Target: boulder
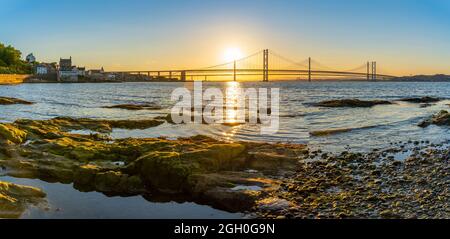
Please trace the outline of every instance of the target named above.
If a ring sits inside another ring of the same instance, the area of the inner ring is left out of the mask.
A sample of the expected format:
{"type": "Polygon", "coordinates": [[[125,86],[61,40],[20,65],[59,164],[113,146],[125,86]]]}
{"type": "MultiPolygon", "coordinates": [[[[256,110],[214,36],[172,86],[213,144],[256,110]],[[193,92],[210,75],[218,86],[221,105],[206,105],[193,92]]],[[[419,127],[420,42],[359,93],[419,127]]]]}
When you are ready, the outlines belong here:
{"type": "Polygon", "coordinates": [[[238,157],[243,154],[246,149],[244,145],[235,143],[231,143],[229,144],[214,144],[199,150],[184,153],[182,156],[183,159],[194,160],[200,165],[200,167],[206,170],[211,170],[215,171],[222,170],[229,170],[241,168],[245,165],[246,161],[244,157],[238,157]]]}
{"type": "Polygon", "coordinates": [[[143,183],[154,189],[159,191],[176,192],[182,192],[186,189],[188,178],[197,167],[197,165],[181,159],[179,153],[173,152],[151,152],[139,158],[136,162],[131,164],[125,171],[136,173],[140,176],[143,181],[143,183]]]}
{"type": "Polygon", "coordinates": [[[119,104],[121,105],[116,105],[103,107],[103,108],[114,109],[121,109],[137,111],[142,110],[160,110],[163,108],[159,106],[154,104],[119,104]]]}
{"type": "Polygon", "coordinates": [[[411,98],[407,98],[397,100],[399,101],[409,102],[412,103],[433,103],[441,101],[441,99],[427,96],[428,97],[411,98]]]}
{"type": "Polygon", "coordinates": [[[389,101],[379,100],[366,101],[364,100],[354,99],[343,99],[339,100],[335,100],[323,101],[316,104],[315,105],[315,106],[324,107],[372,107],[376,105],[386,105],[393,104],[389,101]]]}
{"type": "Polygon", "coordinates": [[[27,186],[23,186],[5,182],[0,182],[0,218],[19,218],[22,214],[27,208],[31,204],[37,204],[43,200],[47,195],[41,190],[37,188],[27,186]]]}
{"type": "Polygon", "coordinates": [[[0,105],[8,105],[19,104],[30,105],[34,103],[23,100],[15,98],[7,97],[0,97],[0,105]]]}
{"type": "Polygon", "coordinates": [[[20,144],[24,142],[25,141],[27,137],[27,133],[14,126],[11,124],[1,124],[0,122],[0,139],[2,139],[16,144],[20,144]]]}
{"type": "Polygon", "coordinates": [[[96,175],[101,171],[100,167],[91,164],[87,164],[80,167],[74,172],[74,184],[82,186],[86,186],[93,185],[95,182],[96,175]]]}
{"type": "Polygon", "coordinates": [[[449,126],[450,124],[450,113],[447,111],[443,110],[438,113],[432,116],[431,118],[421,122],[418,126],[421,127],[427,127],[433,124],[435,125],[444,126],[449,126]]]}

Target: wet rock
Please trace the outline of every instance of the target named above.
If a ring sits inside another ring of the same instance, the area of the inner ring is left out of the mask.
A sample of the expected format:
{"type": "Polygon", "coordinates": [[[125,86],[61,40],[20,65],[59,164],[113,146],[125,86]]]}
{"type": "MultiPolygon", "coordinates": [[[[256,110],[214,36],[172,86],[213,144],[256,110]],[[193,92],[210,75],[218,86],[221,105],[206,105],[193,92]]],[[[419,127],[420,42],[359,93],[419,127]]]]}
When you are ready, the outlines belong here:
{"type": "Polygon", "coordinates": [[[140,175],[144,183],[150,187],[160,191],[173,192],[182,192],[191,191],[189,178],[193,175],[209,171],[216,171],[241,167],[245,164],[245,160],[236,159],[245,151],[245,146],[238,144],[215,144],[200,150],[189,151],[180,153],[176,152],[151,152],[139,158],[127,167],[124,171],[140,175]]]}
{"type": "Polygon", "coordinates": [[[343,99],[339,100],[335,100],[323,101],[316,104],[315,105],[315,106],[324,107],[372,107],[376,105],[387,105],[392,104],[391,102],[382,100],[376,100],[370,101],[355,99],[343,99]]]}
{"type": "Polygon", "coordinates": [[[43,202],[46,195],[42,190],[32,187],[18,185],[10,183],[2,182],[0,180],[0,218],[19,218],[29,205],[36,205],[43,202]]]}
{"type": "Polygon", "coordinates": [[[450,124],[450,113],[447,111],[443,110],[438,113],[434,115],[429,119],[422,122],[417,126],[422,127],[427,127],[433,124],[435,125],[444,126],[449,126],[450,124]]]}
{"type": "Polygon", "coordinates": [[[103,107],[103,108],[116,109],[123,109],[135,111],[146,110],[160,110],[163,108],[160,106],[158,106],[154,104],[119,104],[121,105],[116,105],[103,107]]]}
{"type": "Polygon", "coordinates": [[[110,133],[113,128],[130,129],[145,129],[155,127],[160,125],[164,123],[164,121],[152,119],[144,120],[101,120],[82,118],[59,117],[49,120],[44,120],[40,121],[34,120],[18,120],[14,122],[22,127],[34,128],[34,132],[40,134],[40,135],[49,133],[50,132],[60,131],[83,130],[90,130],[99,132],[104,133],[110,133]]]}
{"type": "Polygon", "coordinates": [[[96,175],[101,171],[101,168],[95,165],[93,165],[87,164],[89,165],[84,165],[80,167],[75,171],[73,180],[75,185],[86,186],[92,186],[95,182],[96,175]]]}
{"type": "Polygon", "coordinates": [[[232,212],[240,212],[248,210],[253,207],[260,194],[260,192],[248,190],[244,191],[234,191],[228,188],[218,188],[217,187],[205,192],[203,195],[204,200],[210,200],[214,202],[214,206],[218,208],[232,212]]]}
{"type": "Polygon", "coordinates": [[[401,101],[413,103],[422,103],[426,104],[429,103],[433,103],[441,101],[441,99],[427,96],[428,97],[414,98],[408,98],[400,99],[397,101],[401,101]]]}
{"type": "Polygon", "coordinates": [[[160,191],[179,192],[185,191],[186,183],[188,182],[188,178],[197,167],[197,165],[187,163],[182,161],[179,153],[173,152],[152,152],[136,160],[137,161],[127,168],[126,172],[138,173],[145,183],[150,187],[160,191]]]}
{"type": "Polygon", "coordinates": [[[56,118],[51,120],[40,121],[26,120],[18,120],[13,126],[26,133],[29,142],[21,145],[11,144],[2,148],[1,154],[9,153],[7,158],[0,157],[0,163],[8,168],[7,174],[14,177],[36,178],[50,182],[73,183],[75,188],[82,191],[96,191],[111,195],[133,195],[159,192],[165,194],[182,194],[193,200],[234,210],[252,207],[256,200],[275,188],[277,183],[269,180],[265,173],[275,176],[284,175],[287,171],[294,172],[298,162],[298,157],[310,153],[304,145],[249,143],[235,143],[223,142],[204,136],[199,136],[175,140],[159,139],[125,139],[113,140],[91,135],[71,134],[66,130],[76,128],[103,129],[108,130],[110,122],[85,119],[56,118]],[[244,190],[233,190],[237,185],[249,186],[244,190]],[[231,200],[236,206],[225,207],[231,204],[226,200],[231,200]],[[260,190],[249,190],[252,188],[260,188],[260,190]],[[254,168],[267,169],[261,171],[254,168]]]}
{"type": "Polygon", "coordinates": [[[257,206],[260,210],[272,212],[279,212],[287,209],[292,206],[291,202],[287,201],[289,200],[273,197],[271,198],[266,198],[257,202],[257,206]]]}
{"type": "Polygon", "coordinates": [[[27,133],[11,124],[1,124],[0,122],[0,140],[6,140],[7,142],[11,142],[16,144],[20,144],[24,142],[27,136],[27,133]]]}
{"type": "Polygon", "coordinates": [[[336,134],[349,132],[353,130],[350,128],[343,128],[341,129],[337,129],[319,130],[310,132],[310,135],[313,136],[318,137],[323,136],[327,136],[336,134]]]}
{"type": "Polygon", "coordinates": [[[0,97],[0,105],[8,105],[19,104],[30,105],[34,103],[27,101],[15,98],[5,97],[0,97]]]}

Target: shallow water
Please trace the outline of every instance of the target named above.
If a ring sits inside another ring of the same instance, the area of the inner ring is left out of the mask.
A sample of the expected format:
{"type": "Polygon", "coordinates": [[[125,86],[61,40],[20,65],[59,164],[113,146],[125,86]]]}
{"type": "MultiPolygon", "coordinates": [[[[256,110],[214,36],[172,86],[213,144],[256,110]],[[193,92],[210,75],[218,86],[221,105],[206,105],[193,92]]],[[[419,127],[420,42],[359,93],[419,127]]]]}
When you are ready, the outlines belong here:
{"type": "MultiPolygon", "coordinates": [[[[450,98],[450,83],[438,82],[427,83],[383,82],[278,82],[265,83],[204,83],[204,89],[209,87],[228,88],[248,88],[273,87],[280,88],[280,130],[275,135],[261,135],[259,126],[249,124],[233,127],[218,125],[175,125],[164,124],[158,127],[145,130],[127,130],[115,129],[111,135],[113,138],[136,137],[155,137],[164,136],[169,138],[186,137],[201,134],[210,135],[228,140],[237,140],[306,143],[314,147],[320,147],[327,151],[341,151],[349,147],[355,150],[368,150],[385,146],[392,142],[421,139],[439,143],[447,139],[448,129],[434,126],[424,129],[416,126],[420,121],[442,109],[450,109],[448,100],[423,108],[418,104],[398,102],[392,105],[381,105],[370,108],[329,108],[313,107],[312,103],[331,99],[356,98],[370,100],[377,99],[394,100],[407,97],[429,96],[450,98]],[[323,137],[311,137],[310,132],[320,130],[353,128],[353,130],[323,137]]],[[[35,102],[33,106],[23,105],[1,106],[0,111],[0,121],[13,121],[19,118],[45,119],[61,116],[116,119],[144,119],[167,114],[174,103],[169,100],[173,89],[184,86],[191,89],[193,83],[132,83],[106,84],[26,84],[11,86],[0,86],[0,96],[15,97],[35,102]],[[164,107],[164,110],[148,111],[129,111],[121,109],[106,109],[101,107],[127,103],[139,104],[144,103],[155,103],[164,107]]]]}
{"type": "MultiPolygon", "coordinates": [[[[273,135],[261,135],[258,126],[246,124],[235,127],[219,125],[174,125],[166,124],[145,130],[128,130],[116,129],[110,134],[114,138],[137,137],[155,137],[164,136],[169,138],[186,137],[200,134],[212,136],[226,140],[239,140],[302,143],[327,151],[339,152],[350,148],[357,151],[369,151],[375,148],[391,147],[394,143],[420,140],[440,143],[448,140],[449,128],[433,126],[424,129],[417,126],[420,121],[443,109],[450,109],[448,99],[423,109],[419,104],[397,102],[392,105],[381,105],[370,108],[327,108],[313,107],[312,103],[332,99],[354,98],[370,100],[378,99],[393,100],[402,98],[428,96],[450,98],[450,83],[435,82],[431,83],[361,82],[278,82],[262,83],[205,83],[204,87],[234,88],[238,87],[247,88],[273,87],[280,88],[280,131],[273,135]],[[353,128],[353,130],[323,137],[311,137],[310,132],[321,130],[353,128]]],[[[0,106],[0,121],[11,122],[19,118],[46,119],[62,116],[115,119],[143,119],[166,115],[174,103],[169,100],[173,89],[185,86],[192,89],[192,83],[122,83],[118,84],[26,84],[10,86],[0,86],[0,96],[15,97],[35,102],[35,105],[20,105],[0,106]],[[129,103],[137,104],[146,103],[155,103],[165,108],[164,110],[148,111],[129,111],[121,109],[107,109],[101,107],[129,103]]],[[[24,218],[240,218],[242,214],[233,214],[192,203],[160,202],[151,202],[139,196],[133,197],[110,197],[94,192],[86,193],[75,190],[71,185],[53,184],[35,180],[0,177],[0,180],[39,187],[47,193],[50,206],[48,210],[32,208],[23,215],[24,218]]],[[[407,156],[409,152],[405,152],[398,155],[399,160],[407,156]]],[[[93,132],[87,131],[76,131],[75,133],[88,134],[93,132]]]]}
{"type": "Polygon", "coordinates": [[[43,207],[32,207],[23,214],[21,218],[32,219],[38,218],[49,219],[131,219],[203,219],[207,218],[226,219],[236,219],[244,216],[238,213],[230,213],[214,209],[210,207],[187,202],[182,203],[172,202],[151,202],[145,199],[141,196],[125,197],[108,197],[103,194],[95,192],[80,192],[74,189],[71,184],[49,183],[39,180],[14,178],[10,177],[0,177],[1,181],[11,182],[18,184],[32,186],[40,188],[46,192],[48,204],[43,207]]]}

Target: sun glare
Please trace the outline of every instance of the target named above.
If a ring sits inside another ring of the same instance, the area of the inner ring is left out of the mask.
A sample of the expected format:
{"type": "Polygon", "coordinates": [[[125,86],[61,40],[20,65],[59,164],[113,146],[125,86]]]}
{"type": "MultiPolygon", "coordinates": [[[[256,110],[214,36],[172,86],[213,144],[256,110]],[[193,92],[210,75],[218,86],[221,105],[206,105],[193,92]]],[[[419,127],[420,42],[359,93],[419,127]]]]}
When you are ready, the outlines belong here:
{"type": "Polygon", "coordinates": [[[242,52],[239,48],[233,47],[231,48],[227,48],[224,52],[224,60],[226,60],[228,62],[240,59],[243,57],[243,53],[242,52]]]}

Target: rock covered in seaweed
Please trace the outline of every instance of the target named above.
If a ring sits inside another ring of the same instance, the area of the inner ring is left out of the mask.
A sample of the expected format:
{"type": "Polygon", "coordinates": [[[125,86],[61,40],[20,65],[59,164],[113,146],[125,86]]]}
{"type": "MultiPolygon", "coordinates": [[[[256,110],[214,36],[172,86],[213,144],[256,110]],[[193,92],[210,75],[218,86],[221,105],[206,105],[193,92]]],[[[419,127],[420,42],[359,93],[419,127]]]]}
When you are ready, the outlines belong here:
{"type": "Polygon", "coordinates": [[[22,214],[28,207],[31,204],[35,205],[42,202],[47,195],[41,190],[33,187],[23,186],[5,182],[0,182],[0,218],[19,218],[22,214]]]}
{"type": "Polygon", "coordinates": [[[0,105],[8,105],[19,104],[30,105],[34,103],[27,101],[21,99],[8,97],[0,97],[0,105]]]}
{"type": "Polygon", "coordinates": [[[155,127],[160,125],[165,122],[161,120],[152,119],[134,120],[106,120],[98,119],[78,118],[62,117],[58,117],[53,119],[47,120],[38,121],[34,120],[18,120],[14,123],[31,130],[35,132],[44,131],[47,133],[54,133],[57,131],[86,130],[90,130],[103,133],[111,133],[113,128],[130,129],[145,129],[155,127]]]}
{"type": "Polygon", "coordinates": [[[118,104],[120,105],[106,106],[102,108],[115,109],[122,109],[135,111],[144,110],[161,110],[162,108],[163,107],[153,104],[118,104]]]}
{"type": "Polygon", "coordinates": [[[425,96],[427,97],[410,98],[399,99],[398,101],[401,101],[413,103],[435,103],[441,101],[441,99],[433,97],[425,96]]]}
{"type": "Polygon", "coordinates": [[[11,142],[17,144],[23,143],[26,140],[27,134],[26,132],[22,130],[11,124],[4,124],[0,123],[0,140],[2,139],[8,142],[11,142]]]}
{"type": "Polygon", "coordinates": [[[431,125],[446,126],[450,126],[450,113],[447,111],[443,110],[438,113],[434,115],[429,119],[422,121],[419,125],[419,127],[427,127],[431,125]]]}
{"type": "Polygon", "coordinates": [[[331,108],[340,107],[366,107],[364,108],[372,107],[378,105],[386,105],[393,104],[389,101],[379,100],[371,100],[373,101],[354,99],[342,99],[338,100],[332,100],[324,101],[314,104],[315,106],[322,107],[333,107],[331,108]]]}
{"type": "Polygon", "coordinates": [[[67,132],[71,129],[87,129],[96,130],[109,129],[111,121],[100,121],[87,119],[56,118],[51,120],[19,120],[12,124],[5,124],[27,133],[24,139],[29,141],[24,145],[11,144],[4,148],[8,152],[0,154],[0,164],[7,169],[8,175],[17,177],[36,178],[51,182],[74,183],[74,187],[82,191],[96,191],[111,195],[133,195],[154,192],[186,195],[191,200],[205,202],[210,205],[232,211],[249,209],[263,193],[253,190],[232,190],[238,185],[258,186],[266,190],[272,191],[276,182],[268,179],[269,175],[282,175],[294,171],[300,156],[308,153],[305,145],[291,145],[238,142],[225,142],[204,136],[169,140],[161,138],[137,139],[133,138],[112,140],[94,135],[81,135],[67,132]],[[231,206],[230,201],[235,202],[231,206]]]}

